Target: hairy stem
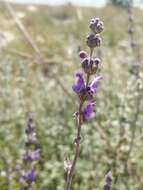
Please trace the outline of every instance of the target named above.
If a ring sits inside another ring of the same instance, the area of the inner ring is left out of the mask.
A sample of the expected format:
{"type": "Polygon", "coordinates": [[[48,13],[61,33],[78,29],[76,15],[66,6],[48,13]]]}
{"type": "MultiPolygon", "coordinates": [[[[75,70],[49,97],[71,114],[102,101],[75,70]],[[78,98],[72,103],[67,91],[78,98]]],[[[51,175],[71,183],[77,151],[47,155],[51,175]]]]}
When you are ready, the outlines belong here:
{"type": "Polygon", "coordinates": [[[80,147],[81,132],[82,120],[82,109],[83,101],[81,101],[79,107],[79,115],[78,126],[77,133],[75,141],[76,141],[75,143],[76,145],[75,150],[75,154],[72,164],[71,168],[69,174],[68,172],[67,181],[66,190],[70,190],[71,189],[71,185],[72,179],[76,164],[78,157],[79,157],[80,147]]]}
{"type": "MultiPolygon", "coordinates": [[[[72,180],[74,172],[76,166],[77,160],[79,156],[80,151],[81,135],[82,119],[83,119],[82,112],[82,107],[84,103],[84,101],[82,100],[80,100],[79,108],[78,112],[79,114],[78,121],[77,134],[75,140],[75,153],[71,168],[67,175],[67,177],[66,190],[70,190],[71,188],[72,180]]],[[[86,83],[86,87],[88,86],[90,78],[90,76],[91,75],[87,74],[86,83]]],[[[91,47],[90,52],[90,60],[91,60],[93,52],[93,50],[91,47]]]]}

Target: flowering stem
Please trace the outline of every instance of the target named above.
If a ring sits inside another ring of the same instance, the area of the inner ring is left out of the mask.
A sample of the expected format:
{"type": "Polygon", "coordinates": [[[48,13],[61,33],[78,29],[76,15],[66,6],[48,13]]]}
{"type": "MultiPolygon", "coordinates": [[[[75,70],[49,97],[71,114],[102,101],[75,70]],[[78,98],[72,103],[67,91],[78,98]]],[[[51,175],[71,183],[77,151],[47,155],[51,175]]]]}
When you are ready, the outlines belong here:
{"type": "MultiPolygon", "coordinates": [[[[73,162],[69,173],[67,179],[67,186],[66,190],[70,190],[71,186],[72,179],[76,164],[77,160],[79,156],[80,148],[81,133],[82,121],[82,107],[84,103],[83,99],[82,101],[81,99],[79,106],[79,117],[78,122],[77,135],[75,140],[76,142],[75,154],[73,162]]],[[[86,82],[85,86],[87,87],[90,79],[90,74],[87,74],[86,82]]],[[[91,60],[93,52],[93,48],[90,48],[90,60],[91,60]]]]}
{"type": "Polygon", "coordinates": [[[76,145],[75,150],[75,154],[72,164],[70,171],[68,174],[66,188],[66,190],[70,190],[71,189],[71,185],[72,179],[76,164],[78,157],[79,157],[80,147],[81,132],[82,120],[82,111],[83,101],[81,101],[79,107],[79,117],[78,124],[77,133],[75,141],[76,141],[75,143],[76,145]]]}
{"type": "Polygon", "coordinates": [[[72,162],[67,168],[67,173],[66,190],[71,190],[71,188],[72,180],[76,165],[78,157],[79,157],[81,140],[81,129],[83,122],[89,121],[91,119],[95,116],[94,107],[95,107],[95,103],[93,97],[93,95],[95,95],[97,90],[98,84],[102,77],[100,76],[95,77],[93,81],[89,84],[90,80],[90,76],[96,74],[97,68],[98,70],[98,65],[100,62],[99,58],[93,59],[92,56],[94,48],[100,46],[101,42],[101,38],[99,34],[103,29],[103,22],[98,18],[94,18],[96,19],[92,19],[90,23],[90,27],[92,31],[87,37],[87,44],[90,49],[90,53],[89,56],[86,52],[82,51],[81,51],[79,55],[82,60],[82,68],[84,72],[84,76],[83,73],[77,73],[76,75],[77,79],[78,79],[76,84],[74,85],[73,86],[73,91],[77,93],[79,98],[79,106],[78,111],[76,116],[77,124],[77,132],[76,137],[74,141],[75,145],[75,152],[74,157],[72,162]],[[87,105],[85,107],[84,103],[86,103],[87,101],[87,105]]]}

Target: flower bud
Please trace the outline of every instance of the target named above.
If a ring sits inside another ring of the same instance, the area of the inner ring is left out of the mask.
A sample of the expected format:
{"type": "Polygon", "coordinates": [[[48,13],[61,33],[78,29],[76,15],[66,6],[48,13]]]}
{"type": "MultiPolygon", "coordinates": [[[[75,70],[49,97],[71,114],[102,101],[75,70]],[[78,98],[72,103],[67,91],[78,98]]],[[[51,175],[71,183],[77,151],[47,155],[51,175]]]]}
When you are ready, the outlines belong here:
{"type": "Polygon", "coordinates": [[[79,57],[82,59],[84,59],[88,57],[88,56],[87,52],[84,51],[80,51],[79,53],[79,57]]]}
{"type": "Polygon", "coordinates": [[[131,34],[135,32],[136,31],[132,28],[129,28],[128,31],[129,34],[131,34]]]}
{"type": "Polygon", "coordinates": [[[99,63],[100,65],[101,60],[97,58],[95,59],[93,59],[87,58],[83,60],[82,65],[82,69],[83,67],[84,72],[90,75],[95,74],[98,68],[99,63]]]}
{"type": "Polygon", "coordinates": [[[87,37],[87,44],[90,48],[94,48],[100,46],[102,40],[101,39],[100,35],[98,34],[90,33],[87,37]]]}
{"type": "Polygon", "coordinates": [[[112,186],[112,179],[113,181],[112,177],[112,173],[110,172],[109,171],[105,177],[105,183],[104,190],[111,190],[112,186]]]}
{"type": "Polygon", "coordinates": [[[101,61],[99,58],[95,58],[94,61],[95,64],[98,65],[102,62],[101,61]]]}
{"type": "Polygon", "coordinates": [[[35,124],[34,126],[33,121],[31,117],[30,117],[27,122],[26,131],[25,129],[26,134],[29,134],[33,132],[35,128],[35,124]]]}
{"type": "Polygon", "coordinates": [[[93,18],[92,20],[91,18],[90,25],[91,26],[89,26],[94,33],[97,34],[102,32],[104,28],[104,26],[102,20],[101,22],[99,18],[93,18]]]}

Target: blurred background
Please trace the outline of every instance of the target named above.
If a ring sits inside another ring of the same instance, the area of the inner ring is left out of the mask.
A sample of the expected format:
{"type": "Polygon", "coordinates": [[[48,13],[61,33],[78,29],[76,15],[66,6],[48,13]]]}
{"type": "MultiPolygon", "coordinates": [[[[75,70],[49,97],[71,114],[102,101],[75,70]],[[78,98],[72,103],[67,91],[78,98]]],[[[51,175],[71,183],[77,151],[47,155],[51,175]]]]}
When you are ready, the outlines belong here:
{"type": "Polygon", "coordinates": [[[45,167],[37,167],[38,179],[34,186],[34,190],[61,190],[65,189],[65,181],[66,177],[64,169],[64,161],[66,157],[72,160],[74,151],[73,140],[75,135],[76,129],[73,113],[77,111],[77,104],[78,98],[72,91],[72,86],[74,82],[74,73],[81,68],[81,62],[78,56],[80,50],[90,51],[86,45],[86,37],[89,32],[89,23],[91,18],[99,17],[104,23],[104,31],[102,35],[103,42],[101,47],[96,50],[94,56],[102,59],[100,73],[103,77],[96,100],[97,104],[96,109],[96,118],[91,122],[83,126],[82,131],[83,141],[81,147],[81,152],[73,182],[73,190],[101,190],[104,186],[106,172],[111,171],[113,175],[113,190],[143,190],[143,131],[142,127],[143,123],[143,72],[142,68],[143,32],[143,12],[142,8],[143,2],[138,0],[133,2],[133,7],[131,1],[127,0],[73,0],[69,1],[63,0],[17,0],[5,1],[0,0],[0,190],[16,190],[20,189],[20,184],[15,170],[17,163],[21,163],[23,153],[25,146],[25,129],[28,116],[32,113],[34,122],[36,126],[37,138],[42,151],[41,161],[45,167]]]}

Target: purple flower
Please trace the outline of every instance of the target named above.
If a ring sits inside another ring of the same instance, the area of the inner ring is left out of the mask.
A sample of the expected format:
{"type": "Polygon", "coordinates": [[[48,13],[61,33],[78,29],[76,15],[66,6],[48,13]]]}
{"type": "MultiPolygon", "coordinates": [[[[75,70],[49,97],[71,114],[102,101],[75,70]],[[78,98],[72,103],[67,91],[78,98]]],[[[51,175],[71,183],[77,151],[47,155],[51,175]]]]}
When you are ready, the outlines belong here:
{"type": "Polygon", "coordinates": [[[24,158],[24,160],[29,161],[36,161],[40,159],[40,149],[38,149],[34,151],[29,150],[25,153],[24,158]]]}
{"type": "Polygon", "coordinates": [[[30,170],[28,171],[24,174],[24,178],[28,181],[32,182],[36,180],[37,176],[37,174],[34,170],[30,170]]]}
{"type": "Polygon", "coordinates": [[[91,93],[96,94],[99,83],[101,81],[102,77],[103,76],[96,76],[93,81],[92,81],[90,85],[90,89],[91,93]]]}
{"type": "Polygon", "coordinates": [[[96,76],[88,87],[85,86],[85,81],[83,77],[83,74],[81,73],[77,73],[76,76],[78,80],[77,81],[75,85],[73,85],[73,91],[84,96],[84,98],[86,97],[88,99],[92,99],[92,96],[96,94],[99,83],[102,78],[101,76],[96,76]]]}
{"type": "Polygon", "coordinates": [[[113,179],[112,174],[111,172],[108,172],[105,177],[105,181],[104,190],[111,190],[112,186],[112,179],[113,181],[112,177],[113,179]]]}
{"type": "Polygon", "coordinates": [[[86,121],[88,121],[95,117],[95,113],[94,110],[96,103],[94,102],[90,102],[83,110],[83,119],[86,121]]]}
{"type": "Polygon", "coordinates": [[[78,74],[77,72],[75,76],[77,77],[77,82],[75,85],[74,84],[72,88],[74,92],[79,93],[84,89],[85,89],[85,82],[83,76],[83,74],[78,72],[78,74]]]}

